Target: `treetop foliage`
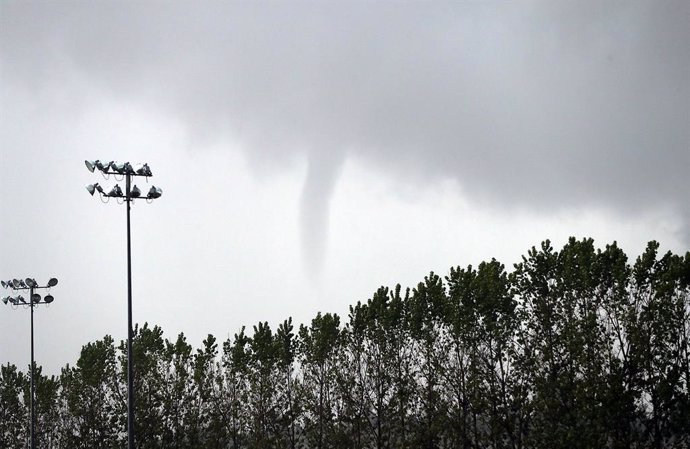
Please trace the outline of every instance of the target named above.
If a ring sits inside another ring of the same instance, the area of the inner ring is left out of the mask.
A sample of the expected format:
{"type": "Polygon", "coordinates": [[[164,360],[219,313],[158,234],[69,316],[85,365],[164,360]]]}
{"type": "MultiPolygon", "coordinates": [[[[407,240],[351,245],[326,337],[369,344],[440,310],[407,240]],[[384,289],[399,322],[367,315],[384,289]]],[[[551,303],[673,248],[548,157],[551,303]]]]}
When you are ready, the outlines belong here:
{"type": "MultiPolygon", "coordinates": [[[[558,252],[548,240],[528,251],[509,273],[498,260],[452,269],[443,277],[432,272],[413,288],[379,287],[370,299],[351,305],[346,321],[336,314],[318,313],[309,323],[295,326],[290,317],[274,328],[262,321],[221,343],[210,333],[195,350],[182,334],[168,341],[160,327],[146,324],[135,329],[134,350],[136,437],[139,449],[158,448],[377,448],[690,448],[690,255],[659,254],[659,243],[651,242],[633,264],[615,242],[599,250],[591,239],[570,239],[558,252]]],[[[126,446],[126,345],[107,337],[84,345],[75,366],[66,365],[58,376],[46,376],[36,366],[38,447],[47,448],[121,448],[126,446]]],[[[27,443],[29,376],[8,363],[0,367],[0,448],[23,448],[27,443]]]]}

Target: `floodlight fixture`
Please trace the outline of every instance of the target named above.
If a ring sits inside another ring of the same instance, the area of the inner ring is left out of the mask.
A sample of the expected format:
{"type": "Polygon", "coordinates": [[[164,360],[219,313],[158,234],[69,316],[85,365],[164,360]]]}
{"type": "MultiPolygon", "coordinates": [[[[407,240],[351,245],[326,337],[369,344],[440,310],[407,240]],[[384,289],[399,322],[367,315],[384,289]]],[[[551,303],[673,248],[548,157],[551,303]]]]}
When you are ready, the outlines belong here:
{"type": "Polygon", "coordinates": [[[35,293],[31,295],[31,298],[32,302],[37,304],[40,303],[41,299],[41,295],[37,293],[35,293]]]}
{"type": "Polygon", "coordinates": [[[148,193],[147,198],[151,199],[155,199],[160,197],[162,194],[162,189],[154,186],[152,186],[148,193]]]}
{"type": "Polygon", "coordinates": [[[58,283],[58,279],[56,278],[50,278],[47,285],[49,286],[47,287],[53,287],[57,285],[58,283]]]}
{"type": "Polygon", "coordinates": [[[141,190],[135,185],[134,185],[131,190],[130,195],[133,198],[137,198],[141,196],[141,190]]]}
{"type": "Polygon", "coordinates": [[[106,172],[107,172],[113,162],[111,161],[106,162],[98,160],[96,160],[96,167],[101,171],[105,173],[106,172]]]}
{"type": "Polygon", "coordinates": [[[10,299],[10,296],[5,296],[2,298],[2,302],[5,304],[7,304],[10,299]]]}
{"type": "Polygon", "coordinates": [[[111,197],[122,197],[123,195],[122,189],[120,188],[118,184],[115,184],[111,190],[106,194],[106,196],[111,197]]]}
{"type": "Polygon", "coordinates": [[[97,161],[92,161],[86,160],[85,163],[86,166],[89,171],[93,173],[96,167],[97,167],[96,165],[97,161]]]}
{"type": "Polygon", "coordinates": [[[152,176],[152,174],[148,164],[144,163],[143,164],[139,163],[141,164],[136,164],[134,167],[134,173],[141,176],[152,176]]]}
{"type": "Polygon", "coordinates": [[[37,287],[38,285],[34,278],[27,278],[25,279],[25,283],[28,287],[32,288],[33,287],[37,287]]]}
{"type": "Polygon", "coordinates": [[[53,302],[54,301],[54,297],[51,295],[49,294],[45,296],[44,299],[43,299],[46,304],[49,304],[53,302]]]}
{"type": "Polygon", "coordinates": [[[3,279],[1,282],[0,280],[0,284],[3,288],[7,288],[8,286],[8,285],[3,279]]]}

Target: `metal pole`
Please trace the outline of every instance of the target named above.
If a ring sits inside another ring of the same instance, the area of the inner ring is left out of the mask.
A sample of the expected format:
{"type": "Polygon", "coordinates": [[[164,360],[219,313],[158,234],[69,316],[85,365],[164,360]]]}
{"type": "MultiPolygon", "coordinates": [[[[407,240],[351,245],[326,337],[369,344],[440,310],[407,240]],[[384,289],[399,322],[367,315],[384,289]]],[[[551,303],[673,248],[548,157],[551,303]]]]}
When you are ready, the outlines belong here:
{"type": "Polygon", "coordinates": [[[30,287],[29,301],[31,310],[31,347],[30,388],[30,412],[31,416],[30,429],[30,445],[31,449],[35,449],[35,432],[34,428],[35,424],[34,398],[35,394],[34,385],[34,318],[33,320],[34,305],[33,298],[34,288],[30,287]]]}
{"type": "Polygon", "coordinates": [[[132,341],[133,337],[132,320],[132,293],[131,270],[131,245],[130,222],[130,203],[131,199],[130,194],[131,180],[131,176],[128,172],[126,175],[126,196],[125,200],[127,203],[127,256],[128,310],[128,344],[127,348],[128,358],[127,366],[128,388],[128,449],[135,449],[134,438],[134,414],[133,369],[133,358],[132,341]]]}

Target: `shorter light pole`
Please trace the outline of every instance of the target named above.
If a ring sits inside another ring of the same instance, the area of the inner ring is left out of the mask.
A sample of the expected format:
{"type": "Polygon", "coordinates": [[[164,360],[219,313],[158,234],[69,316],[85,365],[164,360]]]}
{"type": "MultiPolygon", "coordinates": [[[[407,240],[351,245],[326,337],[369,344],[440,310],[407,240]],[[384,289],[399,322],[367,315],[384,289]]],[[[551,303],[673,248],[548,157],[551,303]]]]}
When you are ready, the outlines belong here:
{"type": "Polygon", "coordinates": [[[29,307],[31,311],[31,354],[30,377],[30,448],[35,449],[35,409],[34,405],[35,399],[34,374],[34,322],[33,315],[35,306],[41,304],[49,304],[54,301],[54,297],[49,294],[42,298],[40,294],[34,292],[38,289],[49,289],[58,284],[57,278],[51,278],[45,286],[39,286],[35,279],[31,278],[24,280],[13,279],[8,281],[0,281],[3,288],[10,288],[15,291],[29,290],[29,298],[28,302],[21,294],[14,296],[6,296],[1,299],[5,305],[9,303],[17,308],[19,306],[29,307]]]}

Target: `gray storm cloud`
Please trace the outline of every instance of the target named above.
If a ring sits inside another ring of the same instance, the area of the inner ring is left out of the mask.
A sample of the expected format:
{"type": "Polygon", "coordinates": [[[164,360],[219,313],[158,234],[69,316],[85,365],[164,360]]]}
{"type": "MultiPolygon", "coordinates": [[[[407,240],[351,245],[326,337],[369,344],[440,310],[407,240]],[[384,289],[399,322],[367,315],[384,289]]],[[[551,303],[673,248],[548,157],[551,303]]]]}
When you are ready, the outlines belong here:
{"type": "Polygon", "coordinates": [[[76,3],[50,4],[2,3],[0,41],[3,82],[44,94],[86,82],[115,96],[146,103],[181,119],[192,136],[233,136],[246,150],[258,171],[263,163],[306,154],[309,165],[302,198],[302,235],[309,270],[320,265],[326,243],[329,202],[346,150],[388,173],[405,173],[407,182],[426,182],[454,178],[473,199],[500,207],[524,206],[540,212],[592,204],[626,215],[661,206],[671,207],[682,219],[686,242],[689,238],[690,211],[688,173],[690,169],[690,29],[690,4],[686,1],[602,2],[542,2],[501,3],[465,2],[458,4],[356,4],[208,3],[76,3]]]}

